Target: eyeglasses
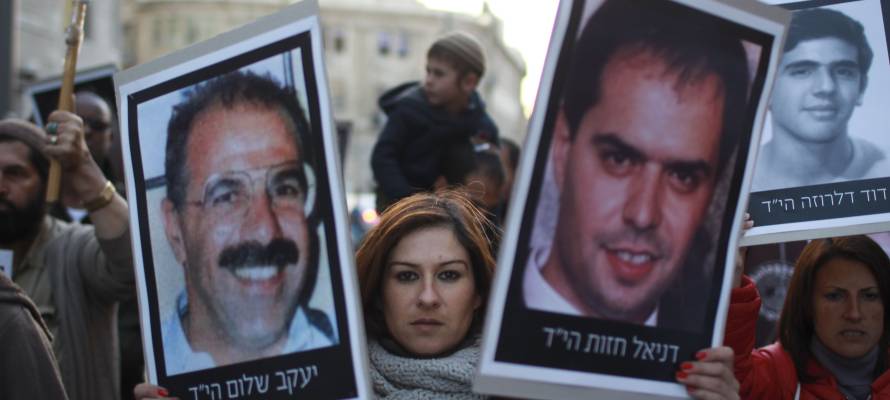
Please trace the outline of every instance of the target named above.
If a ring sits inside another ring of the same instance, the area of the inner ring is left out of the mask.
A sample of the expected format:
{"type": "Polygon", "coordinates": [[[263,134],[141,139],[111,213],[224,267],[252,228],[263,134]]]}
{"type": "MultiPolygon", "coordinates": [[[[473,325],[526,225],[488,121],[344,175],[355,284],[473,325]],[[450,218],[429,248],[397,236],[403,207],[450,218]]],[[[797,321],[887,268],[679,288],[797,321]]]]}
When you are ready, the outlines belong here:
{"type": "Polygon", "coordinates": [[[202,200],[196,201],[185,201],[189,205],[200,207],[213,218],[243,218],[249,208],[256,193],[256,183],[264,181],[266,193],[272,207],[278,212],[295,212],[301,210],[308,213],[306,209],[307,192],[304,188],[308,187],[305,172],[300,163],[293,161],[272,166],[236,171],[228,171],[211,175],[204,183],[202,200]]]}
{"type": "Polygon", "coordinates": [[[92,131],[102,131],[106,130],[110,128],[110,123],[104,121],[91,118],[83,118],[84,125],[88,127],[92,131]]]}

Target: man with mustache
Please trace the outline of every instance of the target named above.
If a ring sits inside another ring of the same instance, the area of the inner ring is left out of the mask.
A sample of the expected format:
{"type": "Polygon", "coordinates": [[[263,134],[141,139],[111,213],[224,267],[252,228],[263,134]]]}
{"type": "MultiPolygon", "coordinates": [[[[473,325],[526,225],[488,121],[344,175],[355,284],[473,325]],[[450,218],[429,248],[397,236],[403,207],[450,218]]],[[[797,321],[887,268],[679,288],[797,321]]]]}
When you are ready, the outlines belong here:
{"type": "Polygon", "coordinates": [[[326,313],[308,307],[318,268],[318,246],[311,209],[313,187],[309,182],[303,138],[309,136],[309,126],[293,90],[280,87],[271,77],[236,71],[212,79],[187,92],[185,100],[175,106],[168,127],[165,168],[167,195],[162,204],[166,236],[177,260],[184,267],[185,291],[177,298],[175,314],[163,323],[166,375],[172,375],[332,345],[337,342],[335,331],[326,313]]]}
{"type": "Polygon", "coordinates": [[[748,69],[745,52],[739,39],[723,30],[716,18],[671,2],[609,0],[589,19],[577,41],[553,129],[550,155],[554,183],[559,192],[558,211],[538,209],[538,213],[555,212],[556,224],[552,242],[539,246],[533,243],[524,274],[523,291],[526,305],[531,309],[652,326],[697,330],[703,321],[704,304],[696,304],[687,276],[704,276],[705,251],[696,247],[709,243],[703,227],[711,202],[725,202],[726,196],[715,189],[738,146],[740,121],[746,106],[748,69]]]}
{"type": "MultiPolygon", "coordinates": [[[[52,348],[58,362],[62,380],[69,399],[120,399],[116,317],[118,301],[133,298],[135,287],[129,233],[127,204],[116,192],[90,154],[85,141],[83,123],[80,117],[68,112],[56,111],[48,117],[47,136],[35,126],[23,121],[8,119],[0,121],[0,249],[13,252],[12,279],[34,303],[53,338],[52,348]],[[67,223],[47,215],[45,198],[50,156],[60,162],[63,194],[89,213],[93,226],[67,223]]],[[[24,382],[4,382],[8,385],[28,385],[24,382]]],[[[3,357],[13,357],[11,353],[1,352],[3,357]]],[[[29,360],[17,360],[24,367],[29,360]]]]}
{"type": "Polygon", "coordinates": [[[868,71],[874,56],[860,23],[839,11],[827,9],[809,9],[794,12],[773,90],[770,109],[772,114],[772,140],[762,145],[752,185],[752,191],[760,191],[886,176],[889,170],[875,167],[886,157],[882,150],[862,138],[849,136],[848,124],[855,108],[862,104],[863,95],[868,83],[868,71]]]}

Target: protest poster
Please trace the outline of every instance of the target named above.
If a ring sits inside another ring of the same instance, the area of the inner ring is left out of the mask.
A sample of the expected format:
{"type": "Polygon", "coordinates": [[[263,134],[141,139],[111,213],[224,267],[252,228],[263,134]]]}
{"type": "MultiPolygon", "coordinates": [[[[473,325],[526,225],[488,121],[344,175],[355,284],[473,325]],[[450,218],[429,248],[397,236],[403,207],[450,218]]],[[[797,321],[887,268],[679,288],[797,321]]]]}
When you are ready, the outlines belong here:
{"type": "Polygon", "coordinates": [[[166,387],[174,397],[193,399],[264,398],[352,398],[369,396],[364,332],[346,216],[335,129],[329,105],[317,2],[303,1],[240,28],[115,75],[125,162],[140,309],[149,381],[166,387]]]}
{"type": "Polygon", "coordinates": [[[721,344],[735,257],[741,223],[756,150],[788,17],[787,11],[755,2],[608,0],[561,2],[513,196],[484,332],[482,358],[474,388],[481,393],[538,398],[686,398],[687,390],[674,379],[681,362],[692,360],[697,351],[721,344]]]}
{"type": "MultiPolygon", "coordinates": [[[[100,97],[112,108],[113,117],[117,113],[113,109],[115,102],[113,75],[117,71],[117,67],[113,65],[105,65],[78,71],[74,79],[74,93],[90,92],[100,97]]],[[[26,91],[31,106],[34,122],[39,126],[43,126],[52,111],[57,110],[62,79],[60,76],[55,78],[49,79],[30,85],[26,91]]]]}
{"type": "Polygon", "coordinates": [[[889,0],[771,1],[793,12],[785,47],[782,54],[752,182],[749,210],[756,225],[745,236],[742,242],[747,245],[886,231],[890,228],[890,135],[886,135],[886,126],[890,125],[890,95],[890,57],[888,53],[889,36],[886,27],[890,17],[889,0]]]}

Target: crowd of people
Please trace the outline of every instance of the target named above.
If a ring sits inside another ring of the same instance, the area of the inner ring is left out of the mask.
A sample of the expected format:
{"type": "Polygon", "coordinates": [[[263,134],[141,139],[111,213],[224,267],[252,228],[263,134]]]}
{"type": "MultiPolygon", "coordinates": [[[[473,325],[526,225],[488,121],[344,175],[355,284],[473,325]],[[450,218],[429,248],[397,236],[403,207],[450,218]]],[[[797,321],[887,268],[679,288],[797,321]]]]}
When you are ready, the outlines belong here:
{"type": "MultiPolygon", "coordinates": [[[[466,33],[452,33],[437,40],[428,51],[425,80],[397,86],[379,99],[388,119],[371,154],[381,217],[360,242],[355,254],[374,394],[383,399],[485,398],[471,389],[480,354],[480,337],[493,277],[501,233],[518,162],[519,146],[500,135],[476,89],[485,71],[484,51],[478,41],[466,33]]],[[[127,201],[119,194],[120,175],[108,158],[114,114],[108,104],[93,93],[77,93],[77,113],[56,111],[43,129],[23,120],[0,121],[0,248],[13,251],[12,280],[0,273],[0,399],[73,399],[168,398],[168,390],[141,381],[141,344],[123,346],[125,336],[139,338],[136,308],[119,316],[131,324],[118,326],[120,302],[133,303],[136,285],[130,243],[127,201]],[[51,158],[62,164],[62,201],[48,213],[45,195],[51,158]]],[[[889,361],[890,261],[886,253],[865,235],[811,241],[797,262],[780,321],[778,343],[757,350],[753,345],[760,298],[750,279],[736,268],[724,346],[704,349],[677,364],[676,379],[697,399],[877,399],[890,397],[889,361]]],[[[181,312],[163,326],[165,338],[182,346],[168,357],[168,368],[178,371],[235,363],[278,352],[292,343],[271,341],[257,354],[256,346],[222,350],[217,344],[264,341],[251,328],[282,321],[296,321],[269,329],[303,331],[302,350],[325,346],[336,341],[329,323],[298,296],[284,309],[257,310],[248,323],[234,323],[229,304],[215,304],[210,293],[227,287],[202,287],[202,267],[212,244],[201,243],[201,225],[220,222],[199,219],[187,206],[211,207],[206,186],[212,177],[209,165],[231,162],[226,152],[192,148],[209,135],[243,144],[267,161],[286,160],[265,172],[267,196],[246,196],[246,201],[269,200],[269,208],[303,221],[314,217],[305,210],[305,172],[298,160],[303,148],[289,144],[306,119],[268,90],[250,74],[240,74],[194,92],[170,123],[179,130],[167,140],[177,144],[183,165],[167,165],[168,196],[164,204],[165,229],[176,256],[196,286],[184,289],[181,312]],[[259,145],[250,148],[236,130],[210,129],[245,124],[270,132],[259,145]]],[[[645,76],[674,74],[670,68],[687,68],[675,60],[669,65],[661,48],[634,48],[637,53],[616,45],[614,59],[602,59],[602,104],[611,104],[612,81],[652,82],[633,75],[634,69],[614,70],[611,63],[637,65],[645,76]]],[[[273,247],[294,248],[293,264],[304,263],[314,245],[305,231],[293,232],[269,225],[266,236],[248,238],[259,247],[235,250],[261,257],[273,247]]],[[[559,166],[567,220],[601,221],[569,213],[571,204],[586,204],[571,181],[587,171],[569,148],[575,139],[566,128],[556,145],[565,147],[559,166]]],[[[729,91],[731,75],[722,83],[696,58],[689,62],[706,84],[696,85],[696,79],[646,89],[677,97],[689,88],[708,91],[704,98],[729,91]]],[[[559,253],[542,268],[541,282],[564,272],[562,263],[583,267],[585,255],[559,253]]],[[[605,316],[646,325],[653,310],[641,306],[637,313],[605,316]]],[[[575,127],[590,122],[580,117],[596,104],[586,104],[574,120],[570,110],[562,111],[560,123],[575,127]]],[[[557,240],[567,244],[584,235],[560,229],[557,240]]],[[[232,204],[223,213],[247,212],[248,204],[232,204]]],[[[719,170],[717,151],[709,151],[710,168],[719,170]]],[[[238,176],[253,186],[252,168],[238,176]]],[[[670,323],[663,308],[657,324],[670,323]]],[[[701,123],[720,133],[723,125],[701,123]]],[[[298,288],[305,276],[291,279],[298,288]]],[[[710,116],[724,111],[707,109],[710,116]]]]}

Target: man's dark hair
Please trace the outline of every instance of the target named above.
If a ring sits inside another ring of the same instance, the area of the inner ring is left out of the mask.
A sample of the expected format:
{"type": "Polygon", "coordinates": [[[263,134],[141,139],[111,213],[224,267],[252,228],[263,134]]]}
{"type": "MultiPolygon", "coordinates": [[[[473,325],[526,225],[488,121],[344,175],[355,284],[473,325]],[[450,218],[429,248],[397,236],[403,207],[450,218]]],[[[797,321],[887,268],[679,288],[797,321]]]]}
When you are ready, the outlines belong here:
{"type": "Polygon", "coordinates": [[[506,178],[503,164],[497,151],[493,149],[477,149],[474,154],[475,167],[471,173],[475,172],[493,181],[499,188],[503,185],[506,178]]]}
{"type": "Polygon", "coordinates": [[[18,142],[26,145],[28,149],[28,157],[29,161],[35,169],[44,184],[47,183],[49,167],[49,160],[39,151],[30,144],[13,136],[2,133],[0,133],[0,143],[9,142],[18,142]]]}
{"type": "MultiPolygon", "coordinates": [[[[168,127],[165,160],[165,176],[167,187],[167,197],[178,211],[185,204],[186,190],[189,180],[187,168],[188,141],[194,121],[202,113],[214,107],[221,107],[231,109],[238,105],[252,105],[265,107],[271,110],[278,110],[291,124],[291,131],[304,163],[310,158],[309,152],[303,145],[302,135],[310,135],[309,124],[297,99],[296,91],[289,87],[282,87],[269,75],[262,76],[250,71],[234,71],[211,79],[186,92],[184,101],[173,107],[173,112],[168,127]]],[[[314,289],[318,270],[319,244],[314,229],[317,218],[313,215],[307,215],[307,229],[310,237],[308,260],[309,267],[306,272],[304,287],[301,291],[299,303],[307,306],[314,289]]],[[[305,191],[308,185],[304,169],[300,168],[298,179],[305,191]]]]}
{"type": "Polygon", "coordinates": [[[746,113],[749,74],[746,53],[738,36],[731,31],[732,26],[719,18],[688,7],[668,1],[638,0],[607,0],[587,22],[576,44],[565,86],[563,107],[573,140],[585,113],[600,101],[602,75],[606,65],[620,52],[628,51],[632,54],[648,54],[664,61],[668,73],[677,75],[677,89],[715,74],[719,79],[724,100],[723,117],[717,172],[718,177],[732,155],[739,140],[738,132],[746,113]]]}
{"type": "Polygon", "coordinates": [[[508,165],[511,170],[515,171],[517,167],[518,162],[520,153],[520,149],[517,143],[509,138],[501,137],[500,140],[500,147],[506,149],[508,153],[508,165]]]}
{"type": "Polygon", "coordinates": [[[469,141],[457,141],[446,146],[440,165],[441,174],[449,185],[463,185],[470,174],[476,173],[489,178],[499,185],[502,185],[505,179],[505,173],[497,150],[488,143],[483,143],[475,145],[469,141]]]}
{"type": "MultiPolygon", "coordinates": [[[[214,107],[233,108],[238,105],[254,105],[280,111],[292,125],[291,131],[300,150],[301,157],[305,162],[309,152],[304,148],[301,135],[308,135],[310,131],[308,122],[300,106],[294,89],[280,86],[270,75],[262,76],[252,72],[235,71],[211,79],[185,92],[186,99],[174,107],[168,126],[165,161],[165,177],[167,185],[167,196],[178,211],[185,202],[186,188],[188,184],[187,157],[187,146],[193,123],[202,112],[214,107]]],[[[306,188],[305,176],[301,174],[301,184],[306,188]]]]}
{"type": "Polygon", "coordinates": [[[462,185],[465,179],[476,167],[475,162],[474,145],[468,140],[457,140],[444,146],[439,168],[441,175],[449,185],[462,185]]]}
{"type": "Polygon", "coordinates": [[[873,59],[873,52],[867,40],[862,24],[839,11],[829,9],[815,8],[793,12],[783,52],[792,51],[801,42],[825,38],[837,38],[849,44],[857,49],[858,64],[862,78],[860,85],[863,90],[867,83],[867,74],[873,59]]]}

